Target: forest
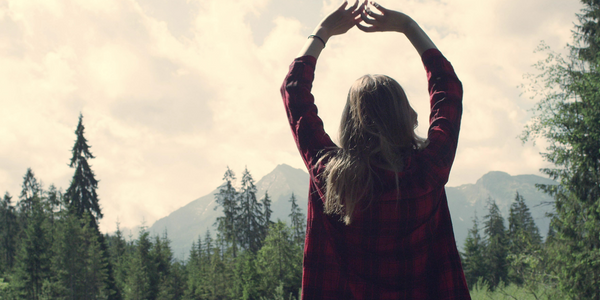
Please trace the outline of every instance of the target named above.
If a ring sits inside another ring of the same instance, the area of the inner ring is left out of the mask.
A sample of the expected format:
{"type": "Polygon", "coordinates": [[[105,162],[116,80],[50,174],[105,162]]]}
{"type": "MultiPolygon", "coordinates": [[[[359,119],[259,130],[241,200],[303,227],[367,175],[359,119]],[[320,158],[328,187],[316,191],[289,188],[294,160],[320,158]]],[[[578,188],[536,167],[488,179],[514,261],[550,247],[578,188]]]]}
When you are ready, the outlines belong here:
{"type": "MultiPolygon", "coordinates": [[[[280,220],[272,220],[268,192],[263,199],[257,199],[254,181],[249,171],[244,169],[239,186],[234,171],[227,169],[215,198],[222,212],[215,224],[213,232],[207,232],[193,244],[185,261],[174,259],[167,232],[153,237],[143,227],[137,239],[126,239],[119,230],[114,234],[102,234],[97,224],[103,216],[97,192],[98,182],[88,162],[94,158],[84,134],[83,118],[80,114],[69,166],[74,169],[70,186],[64,191],[52,185],[45,189],[30,168],[26,171],[18,198],[5,192],[0,202],[0,299],[297,299],[301,296],[302,254],[306,218],[294,197],[290,199],[289,224],[280,220]]],[[[582,0],[584,8],[573,31],[573,43],[567,47],[568,55],[559,55],[542,44],[538,50],[548,56],[536,64],[536,74],[526,74],[522,92],[536,101],[532,119],[525,128],[521,137],[524,143],[543,139],[548,145],[542,156],[552,166],[540,170],[559,184],[538,186],[553,198],[550,230],[543,240],[523,197],[517,193],[505,220],[493,199],[488,199],[488,209],[480,219],[476,217],[465,241],[457,241],[462,247],[462,265],[473,299],[600,299],[600,24],[600,0],[582,0]]]]}
{"type": "Polygon", "coordinates": [[[253,178],[248,169],[243,172],[241,186],[237,187],[235,173],[227,168],[215,199],[223,213],[215,223],[216,232],[214,236],[208,231],[193,243],[186,262],[174,259],[167,233],[152,238],[146,228],[142,228],[136,240],[126,240],[119,229],[114,235],[100,233],[98,222],[103,216],[98,201],[97,182],[88,161],[94,157],[84,136],[83,118],[80,114],[70,165],[75,171],[69,189],[63,192],[52,185],[45,190],[30,168],[23,178],[22,190],[15,205],[8,191],[1,200],[0,213],[1,228],[0,233],[0,299],[294,299],[298,297],[301,281],[302,252],[304,240],[305,217],[292,194],[290,200],[290,225],[279,220],[271,221],[271,202],[268,193],[259,202],[253,178]]]}

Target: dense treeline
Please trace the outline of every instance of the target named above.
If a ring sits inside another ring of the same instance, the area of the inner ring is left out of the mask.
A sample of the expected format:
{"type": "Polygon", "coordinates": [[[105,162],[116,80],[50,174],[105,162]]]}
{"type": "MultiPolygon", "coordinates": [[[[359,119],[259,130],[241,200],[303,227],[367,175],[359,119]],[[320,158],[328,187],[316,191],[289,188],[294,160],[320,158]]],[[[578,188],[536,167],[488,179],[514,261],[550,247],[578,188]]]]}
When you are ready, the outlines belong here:
{"type": "Polygon", "coordinates": [[[0,299],[220,299],[287,299],[298,298],[301,281],[302,252],[304,240],[305,217],[298,206],[294,194],[290,199],[290,226],[279,220],[271,221],[271,201],[268,193],[258,202],[253,178],[248,170],[244,171],[239,189],[235,185],[236,175],[228,168],[215,199],[224,212],[216,221],[216,233],[214,237],[208,232],[193,243],[187,261],[174,260],[167,233],[153,237],[143,227],[136,240],[126,240],[119,229],[114,235],[102,235],[97,225],[102,215],[96,190],[98,182],[87,160],[94,158],[84,136],[84,127],[80,116],[70,166],[76,170],[69,187],[64,193],[52,185],[46,190],[30,168],[23,178],[22,191],[16,203],[8,191],[0,201],[0,299]]]}
{"type": "MultiPolygon", "coordinates": [[[[484,220],[485,236],[481,237],[478,220],[474,224],[465,243],[464,256],[465,272],[470,285],[477,290],[475,281],[479,280],[492,289],[510,284],[524,288],[537,300],[543,294],[548,299],[600,299],[600,22],[600,0],[582,0],[584,7],[574,31],[574,43],[568,46],[569,54],[565,57],[551,51],[546,59],[536,64],[539,74],[529,76],[531,83],[525,87],[532,99],[538,100],[532,121],[525,129],[522,139],[528,141],[543,138],[549,145],[541,156],[553,166],[540,170],[559,183],[555,185],[540,185],[539,188],[554,198],[550,230],[543,244],[524,204],[518,195],[509,217],[509,228],[505,228],[493,202],[489,205],[489,213],[484,220]]],[[[541,51],[549,51],[548,47],[542,46],[541,51]]]]}
{"type": "Polygon", "coordinates": [[[479,221],[477,214],[474,218],[473,224],[464,243],[462,255],[463,268],[467,282],[470,288],[484,284],[491,290],[511,284],[515,284],[524,288],[537,297],[542,296],[548,297],[548,289],[540,290],[540,282],[546,274],[544,254],[553,234],[551,230],[545,244],[544,243],[524,198],[517,192],[514,201],[510,207],[507,225],[494,199],[488,199],[488,212],[484,217],[483,222],[479,221]]]}

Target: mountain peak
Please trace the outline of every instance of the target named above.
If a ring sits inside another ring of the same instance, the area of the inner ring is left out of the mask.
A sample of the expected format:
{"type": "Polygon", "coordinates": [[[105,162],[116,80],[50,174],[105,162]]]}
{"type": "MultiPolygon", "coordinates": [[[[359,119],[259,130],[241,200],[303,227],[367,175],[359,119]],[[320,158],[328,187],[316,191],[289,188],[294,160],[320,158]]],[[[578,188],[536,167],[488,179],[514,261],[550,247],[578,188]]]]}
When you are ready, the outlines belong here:
{"type": "Polygon", "coordinates": [[[499,171],[490,171],[477,180],[476,184],[479,184],[485,186],[499,182],[507,181],[508,180],[512,180],[512,176],[509,174],[505,172],[499,171]]]}

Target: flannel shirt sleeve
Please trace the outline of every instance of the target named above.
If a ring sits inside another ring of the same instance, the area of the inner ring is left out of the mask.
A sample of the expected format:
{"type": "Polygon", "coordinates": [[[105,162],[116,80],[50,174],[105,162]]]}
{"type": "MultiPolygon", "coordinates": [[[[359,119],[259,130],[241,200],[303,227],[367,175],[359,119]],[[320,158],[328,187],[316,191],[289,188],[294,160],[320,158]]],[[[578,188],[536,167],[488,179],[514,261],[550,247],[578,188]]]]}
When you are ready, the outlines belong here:
{"type": "Polygon", "coordinates": [[[428,132],[428,137],[429,143],[424,150],[428,159],[427,163],[430,169],[429,176],[440,184],[445,184],[448,180],[450,171],[455,155],[457,147],[462,113],[462,103],[463,91],[461,82],[456,75],[452,66],[440,52],[436,49],[430,49],[423,54],[422,58],[427,74],[431,110],[430,115],[430,126],[428,132]]]}
{"type": "Polygon", "coordinates": [[[336,146],[325,132],[323,127],[323,123],[318,115],[318,111],[314,102],[314,98],[311,92],[314,77],[316,62],[316,58],[309,56],[303,56],[294,60],[280,90],[293,136],[302,157],[309,171],[312,172],[322,150],[336,146]]]}

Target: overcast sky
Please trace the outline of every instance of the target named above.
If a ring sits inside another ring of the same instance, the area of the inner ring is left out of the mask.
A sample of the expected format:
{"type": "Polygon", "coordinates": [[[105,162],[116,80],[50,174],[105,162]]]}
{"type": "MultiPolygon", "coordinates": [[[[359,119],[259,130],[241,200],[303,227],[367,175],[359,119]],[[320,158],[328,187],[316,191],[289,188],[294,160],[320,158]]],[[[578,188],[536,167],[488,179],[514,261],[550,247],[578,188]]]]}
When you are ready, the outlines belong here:
{"type": "MultiPolygon", "coordinates": [[[[30,167],[47,188],[52,183],[65,190],[74,172],[68,166],[79,113],[84,115],[85,135],[96,158],[90,162],[99,182],[99,196],[104,215],[100,225],[103,231],[114,231],[118,220],[122,227],[132,227],[143,222],[147,225],[214,189],[220,184],[227,165],[240,175],[246,165],[257,181],[281,163],[304,169],[290,133],[278,90],[290,64],[319,20],[342,2],[336,0],[0,0],[0,193],[9,192],[17,200],[25,171],[30,167]]],[[[563,52],[582,4],[575,0],[473,0],[407,1],[381,0],[381,5],[408,13],[422,26],[453,65],[464,86],[464,111],[458,151],[448,186],[472,183],[489,171],[498,170],[512,174],[540,174],[538,170],[545,165],[538,152],[543,151],[543,143],[523,145],[517,137],[530,117],[529,109],[535,104],[518,86],[527,82],[522,75],[536,71],[530,66],[546,55],[533,52],[542,40],[556,52],[563,52]]],[[[367,34],[354,28],[345,35],[333,37],[319,59],[313,91],[327,131],[336,137],[341,110],[349,87],[355,79],[366,73],[389,74],[403,85],[413,106],[419,114],[419,134],[425,134],[427,129],[428,102],[425,73],[417,53],[402,35],[391,33],[367,34]]]]}

